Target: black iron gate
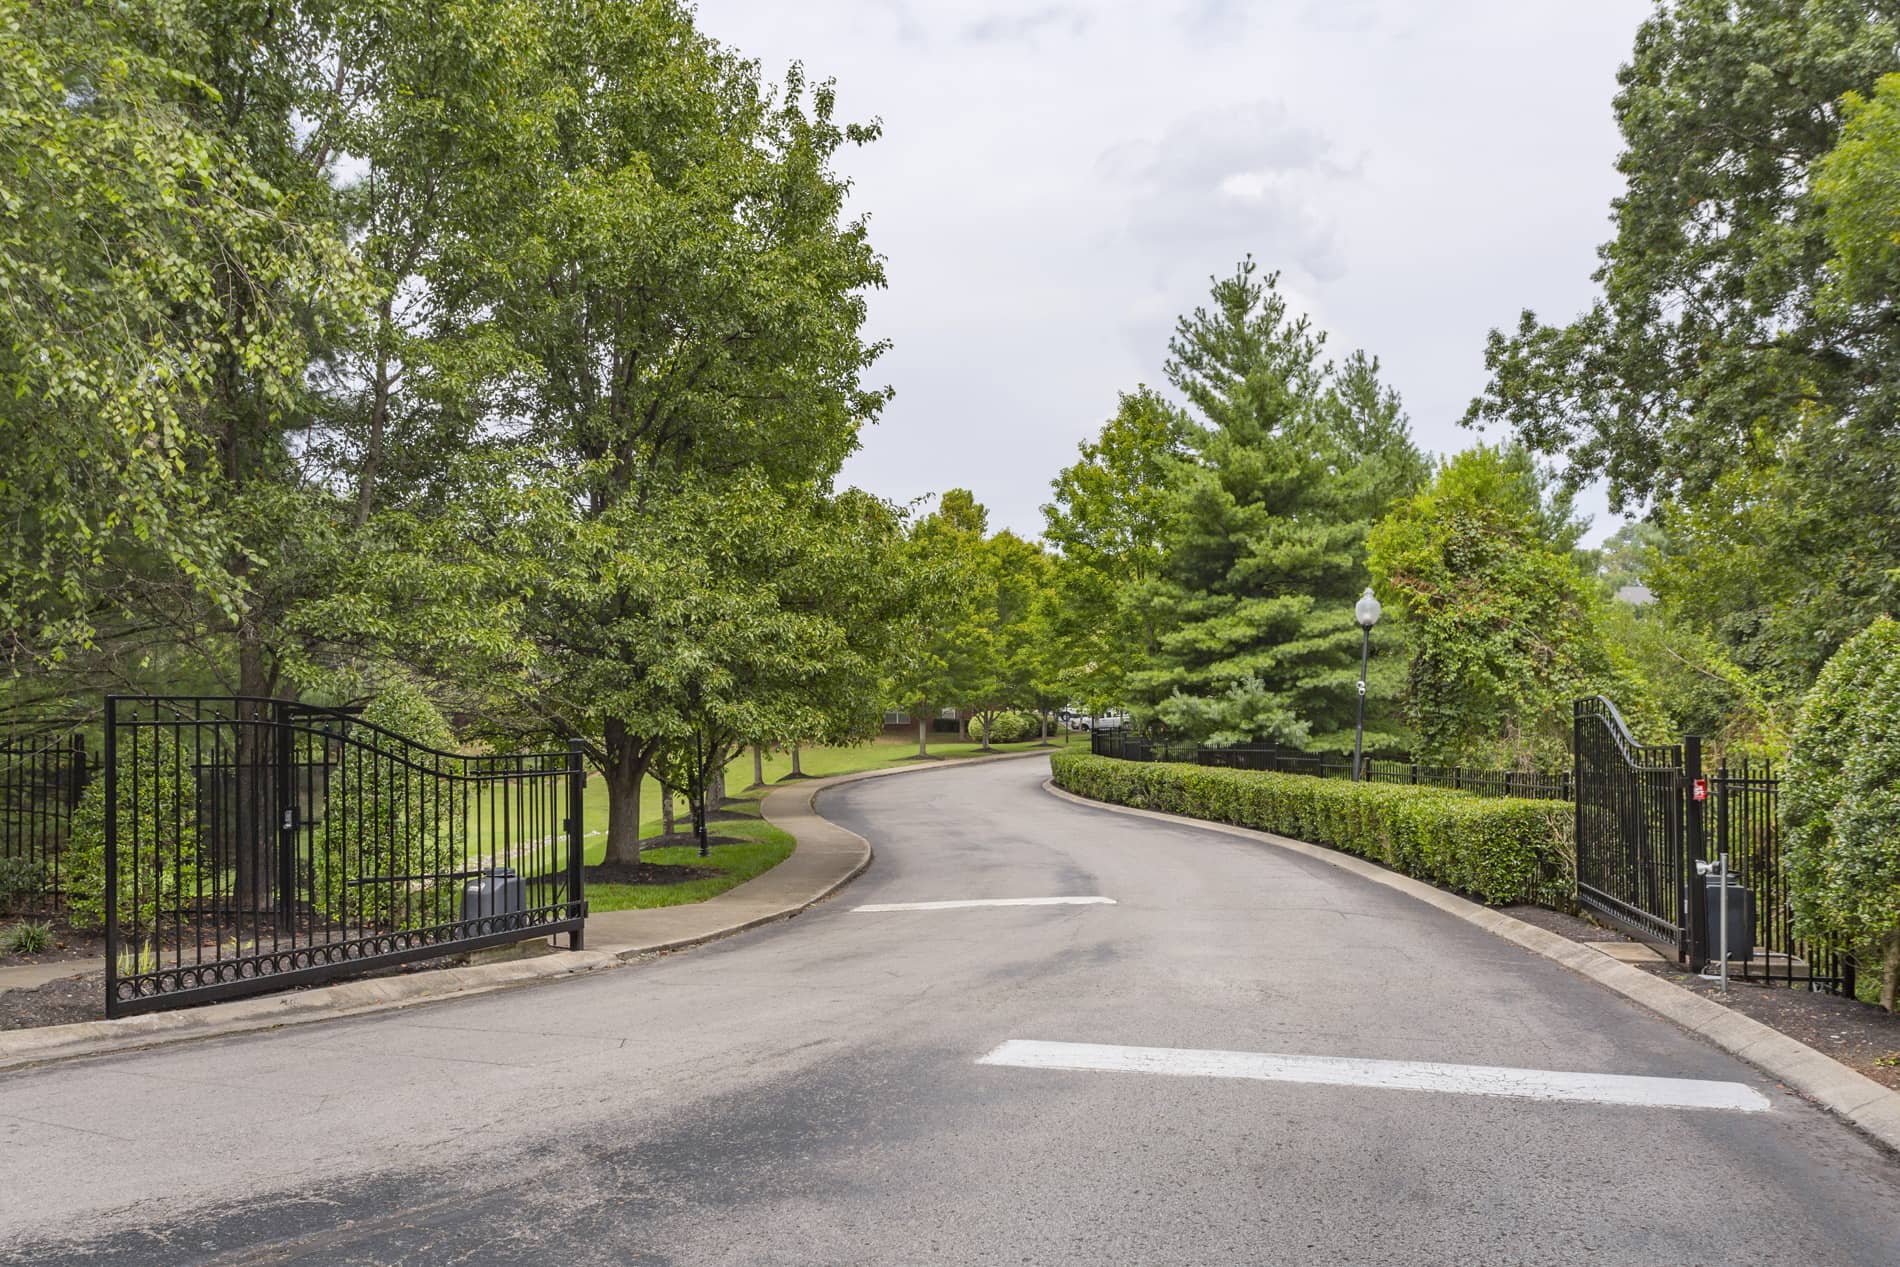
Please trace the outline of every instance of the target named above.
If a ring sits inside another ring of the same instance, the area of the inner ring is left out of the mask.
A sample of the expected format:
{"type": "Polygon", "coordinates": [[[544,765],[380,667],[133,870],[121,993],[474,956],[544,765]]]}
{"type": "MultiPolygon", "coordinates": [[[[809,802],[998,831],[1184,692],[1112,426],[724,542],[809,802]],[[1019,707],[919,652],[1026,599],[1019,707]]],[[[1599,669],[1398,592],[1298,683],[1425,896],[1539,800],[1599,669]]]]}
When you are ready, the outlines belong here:
{"type": "Polygon", "coordinates": [[[582,763],[577,744],[565,752],[481,756],[436,751],[337,711],[263,699],[114,697],[107,700],[103,901],[107,934],[106,1011],[116,1015],[280,988],[374,967],[558,933],[581,945],[585,912],[582,876],[582,763]]]}
{"type": "Polygon", "coordinates": [[[1683,960],[1691,954],[1684,869],[1688,865],[1685,781],[1688,763],[1684,745],[1644,745],[1635,739],[1612,702],[1599,696],[1576,701],[1574,723],[1576,841],[1579,900],[1594,912],[1644,938],[1673,944],[1683,960]]]}

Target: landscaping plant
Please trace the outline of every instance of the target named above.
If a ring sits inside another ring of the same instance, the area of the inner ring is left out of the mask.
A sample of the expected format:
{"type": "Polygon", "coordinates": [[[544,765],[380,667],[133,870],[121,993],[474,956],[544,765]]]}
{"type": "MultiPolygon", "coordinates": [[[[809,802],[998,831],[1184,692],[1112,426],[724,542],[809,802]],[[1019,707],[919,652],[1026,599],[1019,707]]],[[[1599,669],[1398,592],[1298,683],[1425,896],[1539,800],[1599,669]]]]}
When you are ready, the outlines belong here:
{"type": "Polygon", "coordinates": [[[1363,856],[1409,875],[1470,894],[1489,904],[1526,902],[1568,907],[1574,894],[1575,868],[1571,806],[1557,801],[1487,798],[1451,789],[1345,781],[1307,775],[1225,769],[1182,764],[1133,762],[1061,751],[1051,758],[1055,784],[1071,792],[1096,800],[1201,818],[1281,834],[1363,856]]]}
{"type": "Polygon", "coordinates": [[[459,755],[437,760],[436,754],[453,753],[458,743],[445,718],[428,697],[412,683],[399,678],[385,685],[365,708],[331,774],[324,822],[313,842],[313,894],[318,912],[330,920],[374,927],[430,927],[456,918],[457,882],[437,877],[464,870],[464,797],[482,786],[461,781],[467,760],[459,755]]]}
{"type": "Polygon", "coordinates": [[[10,913],[23,911],[31,906],[42,893],[45,883],[44,868],[35,860],[23,857],[0,857],[0,912],[10,913]]]}
{"type": "Polygon", "coordinates": [[[8,930],[2,944],[7,954],[23,955],[43,953],[52,946],[52,926],[44,922],[23,922],[8,930]]]}
{"type": "MultiPolygon", "coordinates": [[[[160,917],[177,909],[182,895],[196,895],[204,887],[215,889],[217,881],[208,873],[201,877],[198,822],[195,807],[200,803],[197,768],[179,749],[174,731],[163,726],[129,729],[118,747],[117,812],[121,850],[116,899],[120,933],[125,940],[155,935],[160,917]],[[193,812],[177,813],[181,807],[191,807],[193,812]]],[[[105,880],[106,780],[103,775],[90,781],[73,815],[68,844],[68,919],[75,928],[100,929],[106,924],[107,897],[105,880]]]]}
{"type": "Polygon", "coordinates": [[[1783,783],[1784,850],[1797,936],[1835,940],[1882,964],[1880,1004],[1893,1012],[1900,987],[1900,623],[1883,616],[1847,643],[1828,661],[1805,701],[1783,783]]]}

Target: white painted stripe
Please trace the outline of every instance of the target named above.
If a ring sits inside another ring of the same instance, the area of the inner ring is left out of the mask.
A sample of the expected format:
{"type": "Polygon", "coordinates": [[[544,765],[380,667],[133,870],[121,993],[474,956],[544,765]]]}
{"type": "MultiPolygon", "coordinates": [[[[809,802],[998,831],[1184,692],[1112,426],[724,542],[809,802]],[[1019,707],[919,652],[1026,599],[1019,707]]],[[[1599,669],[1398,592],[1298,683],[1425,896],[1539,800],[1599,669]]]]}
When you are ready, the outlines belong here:
{"type": "Polygon", "coordinates": [[[1422,1062],[1205,1050],[1153,1048],[1012,1039],[980,1058],[978,1064],[1037,1068],[1259,1080],[1668,1108],[1767,1111],[1771,1102],[1742,1083],[1675,1078],[1600,1074],[1422,1062]]]}
{"type": "Polygon", "coordinates": [[[871,904],[856,906],[853,910],[861,912],[885,912],[935,910],[982,907],[1073,905],[1114,905],[1114,899],[1103,896],[1077,896],[1072,897],[1020,898],[930,901],[923,902],[871,904]]]}

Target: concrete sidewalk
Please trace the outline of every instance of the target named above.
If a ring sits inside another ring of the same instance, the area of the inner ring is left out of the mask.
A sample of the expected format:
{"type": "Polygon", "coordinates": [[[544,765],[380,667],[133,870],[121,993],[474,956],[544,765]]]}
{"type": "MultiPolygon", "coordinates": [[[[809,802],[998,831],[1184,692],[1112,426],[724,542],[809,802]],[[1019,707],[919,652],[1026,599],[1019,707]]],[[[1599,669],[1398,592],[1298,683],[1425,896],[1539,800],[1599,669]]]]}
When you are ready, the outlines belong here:
{"type": "MultiPolygon", "coordinates": [[[[873,851],[863,838],[820,817],[813,808],[814,797],[828,788],[857,781],[931,769],[1046,756],[1037,750],[914,764],[804,781],[768,792],[760,805],[764,819],[795,837],[794,853],[773,869],[708,901],[672,907],[612,912],[589,916],[585,951],[560,951],[536,957],[364,979],[335,985],[133,1017],[0,1032],[0,1071],[22,1066],[406,1007],[609,969],[641,956],[680,950],[794,916],[831,895],[870,866],[873,851]]],[[[103,967],[103,962],[74,961],[4,970],[21,974],[17,980],[0,979],[0,988],[20,988],[103,967]]]]}

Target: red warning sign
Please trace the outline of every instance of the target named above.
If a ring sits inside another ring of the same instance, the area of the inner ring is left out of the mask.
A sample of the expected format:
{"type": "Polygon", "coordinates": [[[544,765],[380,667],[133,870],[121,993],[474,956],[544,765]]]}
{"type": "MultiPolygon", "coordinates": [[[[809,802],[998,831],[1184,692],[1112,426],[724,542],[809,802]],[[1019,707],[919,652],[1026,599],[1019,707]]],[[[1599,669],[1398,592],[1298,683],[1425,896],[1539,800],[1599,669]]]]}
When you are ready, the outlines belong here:
{"type": "Polygon", "coordinates": [[[1693,780],[1692,791],[1693,800],[1700,802],[1708,799],[1708,782],[1706,778],[1698,777],[1693,780]]]}

